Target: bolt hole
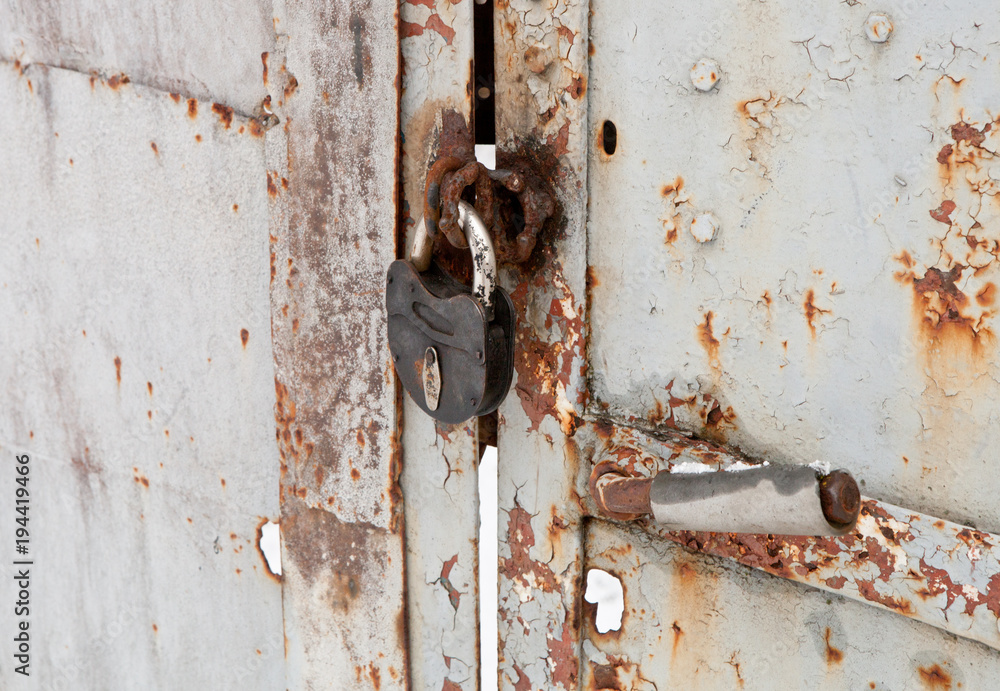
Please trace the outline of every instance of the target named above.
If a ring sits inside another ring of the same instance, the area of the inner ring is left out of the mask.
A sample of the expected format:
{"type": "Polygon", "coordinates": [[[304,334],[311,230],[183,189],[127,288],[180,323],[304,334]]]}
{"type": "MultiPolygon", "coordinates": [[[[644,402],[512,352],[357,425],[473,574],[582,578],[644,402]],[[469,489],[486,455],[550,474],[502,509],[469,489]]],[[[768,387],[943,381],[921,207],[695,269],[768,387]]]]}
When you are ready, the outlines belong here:
{"type": "Polygon", "coordinates": [[[601,137],[601,144],[605,153],[610,156],[615,153],[617,146],[617,129],[614,123],[609,120],[603,122],[601,137]]]}
{"type": "Polygon", "coordinates": [[[278,523],[269,521],[261,526],[259,534],[259,547],[272,574],[280,576],[282,574],[280,548],[280,527],[278,523]]]}
{"type": "Polygon", "coordinates": [[[599,634],[620,630],[624,611],[624,598],[623,587],[620,580],[608,572],[598,569],[590,569],[587,574],[587,585],[584,597],[586,601],[597,605],[595,620],[595,627],[599,634]]]}

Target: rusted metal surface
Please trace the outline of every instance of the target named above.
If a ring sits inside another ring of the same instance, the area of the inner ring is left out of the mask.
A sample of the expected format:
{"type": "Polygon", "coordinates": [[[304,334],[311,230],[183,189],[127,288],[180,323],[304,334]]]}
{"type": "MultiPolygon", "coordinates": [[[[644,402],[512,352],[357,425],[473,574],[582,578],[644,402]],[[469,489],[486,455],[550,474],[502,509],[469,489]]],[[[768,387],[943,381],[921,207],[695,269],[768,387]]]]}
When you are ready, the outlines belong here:
{"type": "Polygon", "coordinates": [[[1000,28],[1000,15],[967,0],[944,8],[885,7],[894,28],[886,43],[872,43],[865,34],[871,6],[841,2],[800,12],[798,3],[739,4],[708,2],[672,14],[653,1],[634,6],[637,30],[624,31],[616,7],[595,2],[592,26],[590,218],[592,394],[595,412],[654,426],[681,428],[777,462],[821,459],[865,479],[865,494],[985,530],[1000,532],[996,485],[983,471],[1000,439],[995,328],[997,270],[992,231],[1000,220],[993,176],[1000,86],[989,65],[997,53],[986,37],[1000,28]],[[704,57],[717,61],[723,74],[711,92],[700,92],[690,83],[688,68],[704,57]],[[718,220],[716,239],[700,244],[692,235],[692,220],[707,212],[718,220]],[[605,118],[617,125],[617,152],[610,157],[597,146],[597,135],[605,118]],[[660,64],[655,77],[622,79],[623,54],[631,65],[660,64]],[[787,13],[795,13],[796,21],[765,29],[787,13]],[[663,42],[666,30],[687,40],[663,42]]]}
{"type": "Polygon", "coordinates": [[[10,551],[0,564],[1,596],[13,599],[13,454],[31,456],[29,529],[31,536],[31,678],[16,675],[12,661],[13,604],[0,619],[6,629],[0,683],[3,689],[212,688],[276,689],[285,687],[280,578],[271,574],[258,547],[259,526],[278,517],[278,466],[272,419],[274,396],[268,289],[268,216],[264,138],[241,115],[213,113],[212,102],[191,101],[146,87],[126,74],[108,78],[26,62],[0,61],[0,93],[6,114],[0,123],[0,165],[7,174],[0,188],[0,400],[0,510],[10,551]]]}
{"type": "Polygon", "coordinates": [[[177,0],[139,5],[123,0],[8,1],[0,11],[0,57],[25,63],[41,63],[110,78],[124,73],[134,82],[205,101],[222,103],[245,116],[256,114],[268,90],[260,77],[276,44],[275,33],[280,30],[272,6],[283,4],[262,0],[234,3],[214,3],[208,6],[195,0],[177,0]]]}
{"type": "MultiPolygon", "coordinates": [[[[1000,650],[1000,537],[868,498],[861,498],[860,516],[855,529],[845,536],[820,538],[726,533],[669,532],[648,518],[636,522],[647,534],[679,543],[692,550],[732,559],[745,565],[911,618],[1000,650]]],[[[583,454],[618,457],[617,468],[597,464],[589,477],[581,476],[577,484],[587,483],[596,475],[626,474],[634,478],[650,477],[687,464],[698,463],[720,471],[747,460],[708,443],[692,441],[676,434],[653,437],[633,429],[596,422],[580,427],[575,438],[583,454]]],[[[598,503],[587,500],[588,512],[600,517],[598,503]]],[[[631,540],[635,532],[621,535],[621,541],[631,540]]]]}
{"type": "Polygon", "coordinates": [[[1000,665],[994,650],[909,619],[881,612],[856,602],[740,567],[731,561],[695,553],[673,543],[603,521],[591,521],[587,527],[587,567],[603,569],[622,581],[625,608],[619,631],[596,632],[594,606],[585,602],[581,625],[585,628],[581,686],[588,689],[641,690],[676,688],[768,690],[778,688],[841,689],[967,689],[992,688],[1000,665]]]}
{"type": "Polygon", "coordinates": [[[271,152],[274,169],[267,171],[272,208],[272,330],[275,354],[276,430],[282,465],[281,491],[284,582],[283,595],[289,688],[407,688],[404,532],[398,430],[399,401],[386,340],[383,272],[396,255],[400,67],[396,3],[379,0],[353,4],[320,0],[304,4],[292,3],[276,19],[278,52],[268,64],[269,79],[282,78],[270,91],[272,107],[284,126],[286,149],[271,152]]]}
{"type": "Polygon", "coordinates": [[[476,210],[488,227],[501,262],[524,263],[531,257],[540,231],[556,209],[550,187],[533,167],[531,160],[515,153],[506,156],[504,169],[490,170],[473,158],[470,129],[456,112],[448,112],[443,115],[443,121],[455,122],[454,126],[443,125],[441,150],[428,171],[424,195],[423,215],[428,234],[433,240],[442,232],[452,247],[465,248],[468,244],[459,222],[459,204],[469,189],[474,191],[473,199],[476,210]]]}
{"type": "MultiPolygon", "coordinates": [[[[475,419],[457,426],[438,425],[403,394],[402,470],[401,483],[405,500],[410,682],[412,689],[477,690],[479,674],[478,515],[477,428],[475,419]]],[[[466,127],[471,110],[470,96],[473,0],[430,2],[405,2],[400,5],[401,53],[403,67],[401,100],[402,162],[401,237],[407,241],[398,249],[414,245],[414,223],[422,216],[426,175],[433,162],[453,155],[472,156],[473,144],[466,127]]],[[[470,266],[467,248],[447,256],[470,266]]],[[[433,254],[440,258],[449,248],[447,241],[439,240],[433,254]]]]}
{"type": "MultiPolygon", "coordinates": [[[[676,429],[716,443],[685,443],[684,459],[718,465],[721,453],[777,463],[826,462],[861,478],[861,514],[857,532],[837,539],[815,540],[717,534],[669,534],[662,537],[856,599],[997,647],[997,607],[991,606],[1000,520],[992,465],[999,395],[995,334],[995,229],[998,219],[993,170],[1000,89],[992,71],[997,49],[986,36],[1000,29],[1000,15],[972,1],[942,7],[840,3],[806,8],[793,3],[699,3],[674,12],[653,1],[635,4],[626,23],[617,5],[591,2],[588,247],[590,414],[664,434],[676,429]],[[614,149],[604,139],[604,132],[614,132],[614,149]]],[[[860,628],[869,618],[898,632],[873,646],[888,665],[898,649],[915,661],[928,634],[871,611],[850,617],[860,628]]],[[[643,665],[645,679],[691,682],[702,668],[678,660],[671,670],[643,665]]],[[[774,601],[775,617],[818,617],[811,595],[774,601]]],[[[838,668],[852,683],[823,682],[827,687],[860,686],[865,662],[834,643],[844,657],[838,668]]],[[[650,628],[669,610],[655,603],[656,584],[642,585],[652,608],[633,616],[633,626],[650,628]]],[[[938,661],[898,670],[896,686],[918,686],[938,661]]],[[[758,619],[726,610],[736,625],[708,638],[718,645],[739,626],[756,629],[758,619]]],[[[741,680],[762,687],[769,673],[744,664],[741,680]]],[[[786,628],[774,638],[795,647],[802,638],[786,628]]],[[[997,669],[996,653],[987,650],[986,667],[997,669]]],[[[854,605],[833,599],[843,617],[854,605]]]]}
{"type": "Polygon", "coordinates": [[[581,512],[575,485],[579,462],[572,437],[586,405],[584,312],[586,295],[586,245],[583,231],[585,218],[586,142],[587,4],[579,2],[517,0],[495,4],[497,168],[508,168],[516,158],[526,159],[554,193],[555,211],[541,230],[535,250],[526,263],[510,266],[503,278],[519,311],[514,391],[500,408],[498,433],[500,565],[499,623],[499,684],[502,689],[574,689],[579,687],[579,631],[583,557],[581,512]]]}
{"type": "Polygon", "coordinates": [[[652,477],[627,477],[615,472],[615,462],[605,460],[594,464],[589,481],[590,495],[602,515],[628,521],[651,513],[659,524],[668,525],[671,529],[704,530],[719,532],[767,532],[798,535],[839,535],[854,527],[860,511],[860,494],[857,483],[848,472],[840,470],[823,474],[821,470],[808,466],[735,464],[727,472],[717,473],[705,465],[658,472],[652,477]]]}

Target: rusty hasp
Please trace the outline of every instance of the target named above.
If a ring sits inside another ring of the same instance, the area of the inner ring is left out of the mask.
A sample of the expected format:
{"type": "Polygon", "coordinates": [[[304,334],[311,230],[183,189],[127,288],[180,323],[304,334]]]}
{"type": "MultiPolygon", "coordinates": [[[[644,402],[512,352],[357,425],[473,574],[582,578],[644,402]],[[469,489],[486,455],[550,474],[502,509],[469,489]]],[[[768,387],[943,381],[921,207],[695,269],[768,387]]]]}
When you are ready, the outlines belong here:
{"type": "Polygon", "coordinates": [[[589,486],[595,517],[634,521],[647,534],[679,543],[694,551],[735,560],[744,565],[916,619],[949,632],[1000,648],[1000,537],[862,496],[856,482],[847,471],[827,471],[819,464],[795,467],[762,464],[739,456],[720,447],[674,433],[653,436],[636,429],[596,420],[584,423],[575,436],[581,448],[592,449],[596,462],[585,481],[589,486]],[[810,535],[796,535],[793,521],[805,513],[812,526],[822,520],[828,530],[810,535]],[[782,510],[792,514],[771,530],[760,530],[782,510]],[[682,524],[698,525],[700,530],[678,529],[682,524]],[[755,530],[732,531],[732,525],[755,530]],[[732,516],[719,515],[722,509],[734,512],[732,516]],[[807,496],[810,502],[794,503],[807,496]]]}
{"type": "Polygon", "coordinates": [[[846,471],[823,472],[811,466],[750,465],[734,458],[730,463],[728,471],[716,471],[709,465],[690,463],[677,465],[672,472],[657,472],[654,477],[626,477],[614,472],[614,461],[607,459],[594,466],[590,479],[591,494],[601,512],[618,519],[626,519],[652,514],[659,525],[675,530],[700,530],[747,533],[776,533],[788,535],[839,535],[848,532],[856,523],[860,506],[860,492],[852,476],[846,471]]]}
{"type": "Polygon", "coordinates": [[[428,170],[424,192],[423,219],[428,239],[432,242],[442,234],[452,246],[460,249],[468,246],[460,221],[460,202],[464,199],[474,204],[476,210],[486,223],[494,240],[499,261],[509,263],[523,263],[529,259],[545,222],[555,213],[555,204],[551,190],[542,177],[536,173],[527,156],[506,156],[507,167],[492,171],[475,160],[473,150],[468,144],[469,130],[463,119],[450,111],[445,114],[438,157],[428,170]]]}

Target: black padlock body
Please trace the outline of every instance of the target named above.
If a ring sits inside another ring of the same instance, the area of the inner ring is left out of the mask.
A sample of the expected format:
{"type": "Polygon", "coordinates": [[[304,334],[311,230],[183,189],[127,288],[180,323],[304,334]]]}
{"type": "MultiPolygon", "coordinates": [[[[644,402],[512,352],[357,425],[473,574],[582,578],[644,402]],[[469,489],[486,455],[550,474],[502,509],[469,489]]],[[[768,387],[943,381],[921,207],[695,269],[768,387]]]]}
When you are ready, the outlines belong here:
{"type": "Polygon", "coordinates": [[[397,375],[413,400],[429,415],[445,423],[454,424],[492,412],[501,404],[510,387],[513,371],[515,314],[513,304],[508,294],[498,286],[493,292],[494,316],[488,323],[483,306],[469,293],[469,288],[446,274],[434,263],[423,273],[418,272],[408,260],[397,260],[390,265],[387,276],[386,301],[388,320],[388,339],[397,375]],[[437,353],[441,382],[438,408],[432,412],[427,406],[423,385],[423,368],[427,347],[434,347],[437,353]]]}

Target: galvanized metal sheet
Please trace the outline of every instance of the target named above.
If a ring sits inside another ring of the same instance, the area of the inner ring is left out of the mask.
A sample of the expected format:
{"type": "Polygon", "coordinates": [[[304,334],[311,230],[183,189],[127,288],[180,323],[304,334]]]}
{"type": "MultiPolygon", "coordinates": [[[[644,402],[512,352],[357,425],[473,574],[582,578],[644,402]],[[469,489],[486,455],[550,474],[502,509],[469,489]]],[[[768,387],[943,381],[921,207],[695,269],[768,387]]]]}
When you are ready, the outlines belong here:
{"type": "Polygon", "coordinates": [[[40,63],[108,76],[124,73],[133,81],[203,100],[220,102],[246,115],[255,113],[266,93],[261,76],[268,66],[268,53],[274,49],[276,30],[281,30],[272,14],[271,0],[207,3],[189,0],[137,4],[126,0],[35,0],[28,2],[11,0],[0,5],[0,57],[25,64],[40,63]]]}
{"type": "Polygon", "coordinates": [[[273,201],[271,298],[277,397],[275,413],[283,473],[281,487],[284,581],[283,595],[289,687],[299,689],[407,688],[407,678],[403,519],[397,427],[398,400],[386,338],[384,279],[386,266],[395,258],[399,120],[399,61],[396,4],[382,0],[350,4],[328,0],[287,6],[287,16],[277,19],[284,64],[272,66],[285,80],[279,112],[287,132],[287,151],[275,150],[267,177],[273,201]]]}
{"type": "MultiPolygon", "coordinates": [[[[410,680],[413,688],[451,691],[479,689],[479,654],[478,531],[479,521],[477,420],[454,426],[437,425],[404,393],[402,424],[403,470],[400,481],[405,501],[410,680]]],[[[426,172],[437,157],[445,111],[467,122],[471,117],[471,91],[473,47],[473,0],[440,0],[436,3],[405,2],[400,5],[400,47],[403,64],[401,102],[402,154],[402,223],[408,246],[412,246],[416,223],[422,216],[426,172]]]]}
{"type": "MultiPolygon", "coordinates": [[[[0,510],[4,516],[3,598],[13,604],[13,454],[30,455],[31,611],[32,661],[28,683],[14,672],[9,642],[0,663],[0,687],[57,689],[142,688],[279,688],[285,686],[280,589],[257,546],[259,525],[277,515],[278,472],[270,412],[274,401],[268,299],[268,216],[263,139],[247,120],[132,83],[94,79],[80,72],[0,62],[0,90],[6,113],[0,125],[0,166],[9,173],[0,189],[0,291],[1,453],[0,510]]],[[[13,613],[5,608],[3,625],[12,632],[13,613]]]]}
{"type": "Polygon", "coordinates": [[[586,403],[584,324],[586,291],[585,196],[586,164],[587,2],[514,0],[495,4],[497,164],[501,169],[513,154],[530,157],[555,190],[560,212],[541,234],[533,259],[521,267],[509,267],[503,278],[517,309],[518,322],[514,389],[501,408],[498,435],[499,501],[499,684],[502,689],[573,689],[579,687],[579,605],[582,595],[582,514],[573,490],[580,460],[571,439],[586,403]]]}
{"type": "Polygon", "coordinates": [[[730,561],[701,555],[639,532],[596,521],[587,524],[588,568],[602,569],[622,580],[625,608],[620,629],[599,633],[594,626],[595,606],[584,604],[583,684],[585,688],[647,690],[678,687],[706,689],[924,689],[993,688],[1000,664],[994,651],[927,626],[818,591],[738,567],[730,561]]]}
{"type": "Polygon", "coordinates": [[[593,3],[590,154],[591,366],[595,411],[653,426],[676,426],[779,462],[827,461],[853,471],[865,484],[862,491],[894,504],[994,532],[1000,531],[996,483],[987,471],[998,445],[995,316],[997,202],[994,155],[997,139],[993,113],[1000,102],[995,36],[1000,18],[991,6],[973,2],[928,6],[893,1],[880,6],[893,27],[886,43],[868,37],[869,4],[837,3],[803,7],[798,3],[710,2],[666,8],[655,1],[635,5],[624,22],[617,6],[593,3]],[[703,58],[715,61],[718,82],[707,92],[692,82],[691,67],[703,58]],[[617,125],[617,151],[607,156],[599,139],[606,118],[617,125]],[[715,220],[716,239],[701,243],[694,236],[715,220]]]}

